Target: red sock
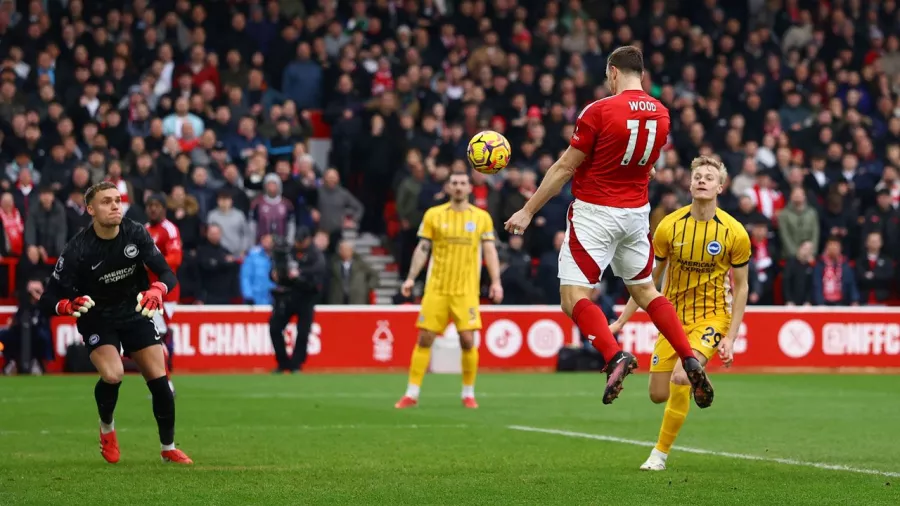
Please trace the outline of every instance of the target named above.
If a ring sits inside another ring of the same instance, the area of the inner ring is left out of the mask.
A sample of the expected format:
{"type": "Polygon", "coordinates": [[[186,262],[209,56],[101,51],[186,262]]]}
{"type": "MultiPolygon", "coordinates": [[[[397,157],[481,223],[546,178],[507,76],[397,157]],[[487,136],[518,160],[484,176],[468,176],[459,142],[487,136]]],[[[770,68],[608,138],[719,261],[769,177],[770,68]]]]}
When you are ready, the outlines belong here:
{"type": "Polygon", "coordinates": [[[582,333],[590,339],[593,345],[603,356],[608,363],[621,349],[610,331],[606,317],[602,310],[588,299],[584,298],[578,301],[575,306],[572,313],[572,319],[579,328],[582,333]]]}
{"type": "Polygon", "coordinates": [[[672,303],[666,297],[661,295],[650,302],[646,309],[651,320],[682,359],[690,357],[695,357],[693,351],[672,303]]]}

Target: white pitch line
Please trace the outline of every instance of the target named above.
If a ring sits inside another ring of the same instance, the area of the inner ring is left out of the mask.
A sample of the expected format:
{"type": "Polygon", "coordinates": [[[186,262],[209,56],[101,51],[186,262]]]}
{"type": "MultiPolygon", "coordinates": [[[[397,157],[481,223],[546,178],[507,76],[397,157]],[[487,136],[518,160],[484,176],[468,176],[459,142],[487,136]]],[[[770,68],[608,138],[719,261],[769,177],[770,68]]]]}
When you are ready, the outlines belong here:
{"type": "MultiPolygon", "coordinates": [[[[397,394],[388,392],[286,392],[280,393],[258,392],[252,393],[225,395],[205,395],[201,393],[195,393],[191,397],[202,398],[240,398],[263,399],[285,398],[292,399],[324,399],[333,398],[368,399],[397,398],[397,394]]],[[[597,392],[583,391],[584,392],[573,391],[560,393],[544,392],[507,392],[501,393],[479,392],[477,397],[502,398],[547,398],[570,397],[597,397],[597,392]]],[[[460,393],[440,392],[422,394],[427,398],[460,398],[460,393]]]]}
{"type": "MultiPolygon", "coordinates": [[[[874,475],[886,477],[900,477],[900,472],[893,472],[862,468],[856,468],[843,465],[778,458],[766,457],[748,454],[715,451],[689,447],[674,446],[673,449],[681,452],[743,460],[774,463],[793,466],[808,467],[820,469],[874,475]]],[[[595,440],[651,448],[655,446],[655,442],[636,440],[603,435],[516,425],[511,425],[506,428],[518,431],[558,435],[568,437],[595,440]]]]}

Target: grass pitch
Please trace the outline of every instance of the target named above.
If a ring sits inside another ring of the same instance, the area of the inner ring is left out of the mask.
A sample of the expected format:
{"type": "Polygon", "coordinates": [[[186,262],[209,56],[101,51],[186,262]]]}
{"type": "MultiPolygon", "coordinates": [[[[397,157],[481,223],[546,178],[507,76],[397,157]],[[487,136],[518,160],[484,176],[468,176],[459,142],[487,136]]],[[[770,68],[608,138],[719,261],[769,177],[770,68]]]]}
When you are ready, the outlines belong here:
{"type": "Polygon", "coordinates": [[[482,374],[478,384],[480,410],[470,411],[460,408],[458,376],[427,376],[419,408],[399,411],[392,407],[405,388],[405,375],[177,376],[177,442],[197,463],[191,468],[160,463],[156,430],[145,385],[138,376],[126,376],[115,417],[123,459],[117,465],[106,464],[99,455],[92,377],[1,378],[0,386],[0,505],[61,504],[283,505],[459,504],[669,505],[900,505],[900,376],[778,376],[719,374],[714,379],[718,392],[713,407],[702,411],[693,406],[677,444],[701,453],[673,452],[665,473],[638,472],[656,436],[664,407],[648,402],[645,376],[629,377],[622,397],[611,406],[601,405],[602,376],[586,374],[482,374]]]}

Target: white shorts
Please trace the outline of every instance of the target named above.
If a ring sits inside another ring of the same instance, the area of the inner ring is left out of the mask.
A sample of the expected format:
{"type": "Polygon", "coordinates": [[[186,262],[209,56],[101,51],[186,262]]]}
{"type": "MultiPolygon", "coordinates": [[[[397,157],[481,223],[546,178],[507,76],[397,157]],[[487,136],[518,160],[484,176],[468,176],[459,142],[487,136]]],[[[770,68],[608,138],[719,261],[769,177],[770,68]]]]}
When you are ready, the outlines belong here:
{"type": "Polygon", "coordinates": [[[562,285],[592,287],[598,283],[606,266],[611,266],[614,274],[623,279],[626,285],[641,284],[651,279],[654,257],[649,228],[649,204],[640,208],[619,208],[596,205],[577,200],[569,208],[565,240],[560,251],[558,276],[562,285]]]}

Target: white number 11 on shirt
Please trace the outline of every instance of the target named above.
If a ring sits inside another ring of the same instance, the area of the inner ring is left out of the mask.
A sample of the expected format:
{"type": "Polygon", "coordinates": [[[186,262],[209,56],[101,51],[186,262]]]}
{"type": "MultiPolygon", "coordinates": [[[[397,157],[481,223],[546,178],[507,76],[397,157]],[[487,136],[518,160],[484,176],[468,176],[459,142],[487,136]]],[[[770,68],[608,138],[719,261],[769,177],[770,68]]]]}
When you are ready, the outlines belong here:
{"type": "MultiPolygon", "coordinates": [[[[626,125],[630,133],[628,142],[625,153],[620,165],[629,165],[632,159],[635,150],[640,129],[641,120],[627,120],[626,125]]],[[[648,137],[642,158],[639,160],[638,165],[646,165],[652,153],[655,142],[657,127],[657,120],[646,120],[645,127],[648,133],[648,137]]]]}

